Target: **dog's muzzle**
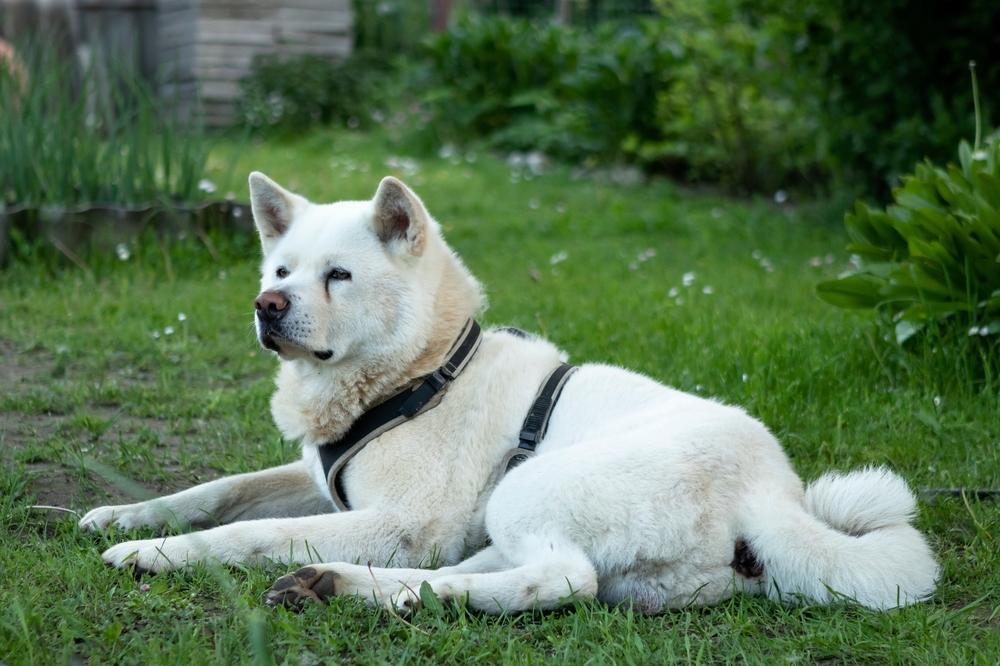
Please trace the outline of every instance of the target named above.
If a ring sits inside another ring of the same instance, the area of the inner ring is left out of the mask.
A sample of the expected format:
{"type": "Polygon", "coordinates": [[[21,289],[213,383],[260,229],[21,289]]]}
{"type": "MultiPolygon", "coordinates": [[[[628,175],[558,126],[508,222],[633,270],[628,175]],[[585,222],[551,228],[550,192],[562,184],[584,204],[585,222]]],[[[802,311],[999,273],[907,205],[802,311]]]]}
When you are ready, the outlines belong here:
{"type": "Polygon", "coordinates": [[[275,352],[279,351],[274,336],[280,337],[280,324],[290,310],[290,301],[283,293],[276,291],[264,291],[254,301],[260,341],[265,348],[275,352]]]}

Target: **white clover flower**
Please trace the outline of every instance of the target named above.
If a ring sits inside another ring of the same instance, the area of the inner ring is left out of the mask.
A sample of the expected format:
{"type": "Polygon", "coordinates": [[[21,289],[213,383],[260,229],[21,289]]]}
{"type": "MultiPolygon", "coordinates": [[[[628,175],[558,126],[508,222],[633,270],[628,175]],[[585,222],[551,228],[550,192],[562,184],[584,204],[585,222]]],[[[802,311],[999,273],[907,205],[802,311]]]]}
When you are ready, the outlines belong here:
{"type": "Polygon", "coordinates": [[[201,179],[198,184],[198,189],[209,194],[215,192],[216,188],[214,183],[207,179],[201,179]]]}
{"type": "Polygon", "coordinates": [[[691,285],[695,280],[696,274],[693,272],[686,272],[682,277],[682,282],[683,286],[687,287],[691,285]]]}
{"type": "Polygon", "coordinates": [[[173,334],[174,332],[174,328],[169,326],[164,329],[164,335],[168,336],[173,334]]]}
{"type": "Polygon", "coordinates": [[[187,317],[185,313],[182,312],[178,314],[178,321],[184,322],[187,318],[187,317]]]}
{"type": "Polygon", "coordinates": [[[672,287],[668,293],[668,298],[673,298],[677,297],[679,293],[679,289],[676,287],[672,287]]]}
{"type": "Polygon", "coordinates": [[[131,254],[128,248],[124,243],[119,243],[116,248],[116,253],[118,257],[121,261],[125,261],[130,258],[131,254]]]}
{"type": "Polygon", "coordinates": [[[712,286],[707,286],[703,287],[702,292],[705,294],[710,295],[714,293],[714,290],[712,286]]]}

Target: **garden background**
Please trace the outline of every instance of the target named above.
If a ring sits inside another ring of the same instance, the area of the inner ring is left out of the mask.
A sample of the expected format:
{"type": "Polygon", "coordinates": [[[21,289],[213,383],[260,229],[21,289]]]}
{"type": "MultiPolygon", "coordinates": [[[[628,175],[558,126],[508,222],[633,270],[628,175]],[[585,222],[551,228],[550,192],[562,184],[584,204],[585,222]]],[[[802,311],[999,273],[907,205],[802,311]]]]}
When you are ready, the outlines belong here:
{"type": "Polygon", "coordinates": [[[107,87],[103,73],[60,55],[49,37],[24,36],[0,66],[0,196],[6,253],[0,280],[0,656],[2,663],[266,663],[503,662],[995,663],[1000,656],[999,510],[988,490],[1000,487],[997,335],[1000,331],[1000,144],[995,133],[1000,77],[1000,5],[979,0],[955,4],[704,0],[672,2],[453,2],[447,28],[435,31],[427,3],[355,0],[354,52],[345,60],[259,58],[229,128],[207,128],[198,112],[183,114],[129,70],[107,87]],[[489,294],[485,324],[515,325],[547,336],[578,361],[620,363],[676,387],[743,407],[777,434],[804,479],[868,464],[890,465],[922,492],[918,518],[943,566],[939,592],[924,604],[882,614],[842,603],[828,608],[797,608],[740,596],[715,608],[675,610],[651,617],[583,602],[564,612],[489,618],[459,608],[424,607],[407,621],[348,598],[298,614],[262,607],[261,596],[290,565],[215,567],[138,578],[105,569],[98,554],[112,542],[154,535],[152,530],[94,535],[79,532],[72,512],[169,493],[205,480],[292,461],[298,445],[280,438],[267,410],[276,360],[257,346],[252,327],[259,252],[247,205],[246,174],[257,169],[315,201],[370,198],[383,175],[394,174],[415,188],[489,294]]]}

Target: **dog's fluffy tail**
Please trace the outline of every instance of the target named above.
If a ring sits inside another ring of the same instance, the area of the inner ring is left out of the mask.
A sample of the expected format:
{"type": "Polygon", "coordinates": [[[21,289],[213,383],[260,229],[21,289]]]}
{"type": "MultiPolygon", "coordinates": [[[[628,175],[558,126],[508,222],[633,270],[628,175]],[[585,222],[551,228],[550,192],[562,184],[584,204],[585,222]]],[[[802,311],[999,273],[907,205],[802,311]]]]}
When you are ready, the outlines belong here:
{"type": "Polygon", "coordinates": [[[938,574],[938,566],[924,538],[910,523],[916,508],[914,496],[900,477],[883,468],[871,468],[843,475],[827,474],[808,486],[803,504],[766,492],[748,503],[744,519],[745,533],[758,561],[764,568],[763,584],[769,596],[792,602],[829,603],[841,594],[869,607],[881,609],[900,606],[927,598],[933,592],[938,574]]]}

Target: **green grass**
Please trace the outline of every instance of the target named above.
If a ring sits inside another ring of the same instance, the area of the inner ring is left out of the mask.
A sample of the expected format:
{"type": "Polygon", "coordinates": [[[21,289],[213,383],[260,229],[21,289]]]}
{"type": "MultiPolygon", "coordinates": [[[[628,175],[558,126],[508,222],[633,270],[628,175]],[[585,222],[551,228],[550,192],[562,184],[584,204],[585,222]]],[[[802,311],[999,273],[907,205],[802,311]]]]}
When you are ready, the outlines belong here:
{"type": "MultiPolygon", "coordinates": [[[[558,613],[489,618],[460,609],[422,609],[408,623],[349,598],[297,614],[264,608],[259,600],[285,565],[258,570],[206,568],[134,579],[126,572],[105,569],[98,554],[113,541],[153,535],[151,529],[107,536],[81,533],[59,513],[28,509],[34,503],[57,503],[78,510],[140,494],[169,492],[212,476],[252,470],[296,459],[297,445],[279,438],[267,407],[276,360],[258,349],[251,329],[258,251],[253,238],[215,239],[219,262],[199,239],[174,239],[169,246],[173,280],[153,239],[138,239],[128,260],[88,256],[93,277],[70,265],[15,264],[0,275],[0,660],[7,664],[64,663],[78,657],[97,663],[410,663],[530,662],[601,663],[995,663],[1000,657],[1000,511],[995,503],[946,499],[921,506],[918,524],[928,534],[944,568],[938,594],[928,603],[882,614],[844,605],[828,608],[791,608],[740,596],[715,608],[680,610],[649,617],[585,602],[558,613]]],[[[1000,487],[1000,414],[996,389],[974,385],[939,362],[898,353],[872,320],[826,306],[813,295],[812,284],[835,276],[847,261],[837,205],[812,204],[790,209],[685,191],[665,182],[623,188],[572,178],[565,170],[512,184],[508,166],[481,154],[475,163],[423,159],[416,174],[405,175],[446,230],[447,238],[487,286],[491,307],[483,320],[544,332],[575,360],[621,363],[677,387],[743,406],[778,434],[803,478],[871,463],[890,465],[917,487],[1000,487]]],[[[387,136],[319,132],[293,144],[264,144],[242,154],[239,173],[258,169],[317,201],[370,197],[387,168],[383,161],[402,150],[387,136]]],[[[209,160],[209,171],[229,168],[223,151],[209,160]]]]}

